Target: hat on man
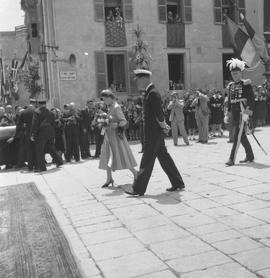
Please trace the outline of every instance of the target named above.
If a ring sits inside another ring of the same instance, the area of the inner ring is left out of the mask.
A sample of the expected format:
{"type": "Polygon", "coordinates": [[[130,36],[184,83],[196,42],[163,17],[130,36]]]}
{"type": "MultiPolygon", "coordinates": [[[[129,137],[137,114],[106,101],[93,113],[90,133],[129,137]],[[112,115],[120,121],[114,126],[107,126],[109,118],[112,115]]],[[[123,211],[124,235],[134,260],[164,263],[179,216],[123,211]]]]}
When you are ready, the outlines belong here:
{"type": "Polygon", "coordinates": [[[229,67],[229,70],[232,71],[243,71],[245,68],[246,63],[245,62],[235,58],[231,58],[233,59],[227,60],[227,67],[229,67]]]}
{"type": "Polygon", "coordinates": [[[134,70],[134,73],[137,78],[140,77],[146,77],[146,76],[150,77],[152,74],[152,72],[148,70],[144,69],[138,69],[134,70]]]}

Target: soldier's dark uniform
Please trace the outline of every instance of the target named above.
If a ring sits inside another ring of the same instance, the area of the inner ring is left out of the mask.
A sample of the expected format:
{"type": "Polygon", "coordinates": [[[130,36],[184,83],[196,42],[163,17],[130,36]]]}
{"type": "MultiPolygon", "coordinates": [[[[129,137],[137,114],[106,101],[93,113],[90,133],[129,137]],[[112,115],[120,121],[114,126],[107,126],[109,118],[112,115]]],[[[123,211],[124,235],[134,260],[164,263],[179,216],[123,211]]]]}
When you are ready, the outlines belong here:
{"type": "Polygon", "coordinates": [[[58,154],[55,147],[54,142],[55,134],[54,127],[55,117],[53,113],[43,106],[36,109],[33,116],[31,135],[34,139],[35,144],[36,160],[36,165],[37,171],[46,171],[45,156],[45,151],[51,155],[53,159],[57,166],[59,166],[63,164],[62,158],[58,154]]]}
{"type": "MultiPolygon", "coordinates": [[[[235,160],[235,153],[237,145],[238,140],[238,136],[241,122],[241,107],[240,103],[242,103],[245,109],[249,106],[249,110],[253,111],[254,105],[254,95],[250,80],[241,80],[239,83],[232,82],[228,85],[229,93],[228,107],[228,111],[232,113],[232,117],[233,125],[235,130],[234,137],[234,143],[231,152],[230,156],[230,160],[234,162],[235,160]]],[[[245,149],[246,154],[246,158],[251,161],[255,160],[254,159],[254,155],[250,144],[246,135],[245,127],[244,128],[241,139],[242,144],[245,149]]]]}
{"type": "Polygon", "coordinates": [[[35,149],[34,142],[30,140],[33,116],[35,108],[31,106],[22,111],[22,112],[19,118],[18,127],[16,131],[16,135],[20,138],[20,143],[18,157],[18,163],[20,166],[24,164],[25,158],[25,153],[26,155],[26,160],[28,164],[28,168],[31,172],[33,170],[36,164],[35,161],[35,149]]]}
{"type": "Polygon", "coordinates": [[[167,175],[172,185],[172,189],[181,189],[185,187],[183,180],[175,164],[167,150],[164,139],[165,135],[163,130],[158,122],[165,122],[164,113],[162,107],[162,102],[160,94],[152,83],[146,90],[144,98],[144,151],[141,162],[138,176],[133,185],[133,190],[140,195],[142,195],[145,193],[149,180],[151,176],[155,161],[157,157],[163,169],[167,175]]]}

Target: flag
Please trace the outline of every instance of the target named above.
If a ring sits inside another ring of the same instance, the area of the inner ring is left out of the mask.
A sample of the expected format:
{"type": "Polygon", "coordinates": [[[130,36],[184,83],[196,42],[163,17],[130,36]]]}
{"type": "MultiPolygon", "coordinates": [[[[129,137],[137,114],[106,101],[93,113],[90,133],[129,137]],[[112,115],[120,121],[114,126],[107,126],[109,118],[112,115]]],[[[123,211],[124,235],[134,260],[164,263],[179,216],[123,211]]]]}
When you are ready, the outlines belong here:
{"type": "Polygon", "coordinates": [[[250,37],[233,21],[228,17],[226,17],[227,19],[227,27],[231,38],[231,42],[236,53],[240,56],[243,61],[245,61],[247,66],[250,67],[252,66],[254,60],[256,55],[256,51],[250,37]]]}
{"type": "Polygon", "coordinates": [[[3,59],[1,58],[0,57],[0,62],[1,78],[1,82],[0,86],[1,96],[3,98],[5,94],[5,71],[3,63],[3,59]]]}
{"type": "Polygon", "coordinates": [[[12,80],[15,80],[17,75],[18,63],[18,61],[14,59],[12,59],[11,63],[10,76],[12,80]]]}
{"type": "Polygon", "coordinates": [[[267,50],[265,41],[263,37],[256,33],[252,27],[246,19],[243,14],[240,14],[240,16],[243,21],[245,27],[250,38],[251,39],[257,53],[262,60],[266,61],[269,59],[268,50],[267,50]]]}
{"type": "Polygon", "coordinates": [[[25,55],[20,66],[19,65],[19,69],[23,69],[26,62],[26,60],[28,56],[28,51],[26,51],[25,55]]]}

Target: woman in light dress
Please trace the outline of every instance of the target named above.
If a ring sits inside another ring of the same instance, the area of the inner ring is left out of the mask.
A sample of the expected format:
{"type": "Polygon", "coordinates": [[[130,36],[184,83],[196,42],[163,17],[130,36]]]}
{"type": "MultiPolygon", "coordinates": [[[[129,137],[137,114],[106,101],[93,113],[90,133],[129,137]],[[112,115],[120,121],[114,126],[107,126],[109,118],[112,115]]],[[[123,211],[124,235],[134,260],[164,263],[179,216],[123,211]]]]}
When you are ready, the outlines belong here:
{"type": "Polygon", "coordinates": [[[114,185],[114,181],[112,177],[112,171],[128,169],[131,171],[135,180],[137,177],[137,172],[135,168],[134,168],[137,164],[131,150],[125,135],[124,131],[127,121],[124,115],[120,106],[116,101],[115,95],[109,90],[103,90],[101,94],[105,104],[108,106],[108,113],[111,119],[108,127],[105,128],[105,134],[104,141],[102,146],[100,159],[99,168],[107,171],[107,178],[106,183],[101,187],[103,188],[107,187],[111,184],[114,185]]]}

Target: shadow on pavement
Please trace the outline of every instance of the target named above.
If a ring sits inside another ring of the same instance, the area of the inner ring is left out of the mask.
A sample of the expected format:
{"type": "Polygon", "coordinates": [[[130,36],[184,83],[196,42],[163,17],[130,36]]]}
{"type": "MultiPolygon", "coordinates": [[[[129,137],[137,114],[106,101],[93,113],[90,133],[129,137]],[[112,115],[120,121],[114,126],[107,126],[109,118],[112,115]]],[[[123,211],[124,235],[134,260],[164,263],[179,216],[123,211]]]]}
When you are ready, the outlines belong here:
{"type": "Polygon", "coordinates": [[[47,171],[41,172],[37,172],[34,174],[40,174],[45,175],[57,172],[61,170],[60,166],[59,168],[55,167],[56,168],[48,169],[47,171]]]}
{"type": "Polygon", "coordinates": [[[242,164],[238,164],[235,166],[241,167],[245,167],[259,169],[266,169],[270,168],[270,165],[269,164],[265,164],[254,162],[252,163],[242,164]]]}
{"type": "Polygon", "coordinates": [[[110,186],[110,187],[104,189],[106,190],[110,190],[111,192],[107,194],[105,194],[106,198],[107,196],[110,197],[110,196],[113,197],[123,195],[124,193],[122,186],[113,186],[115,187],[110,186]]]}
{"type": "Polygon", "coordinates": [[[175,199],[175,194],[180,195],[178,194],[182,192],[167,193],[166,192],[156,195],[145,195],[140,198],[145,199],[152,199],[157,201],[156,203],[163,205],[176,204],[180,203],[182,202],[178,199],[175,199]]]}

